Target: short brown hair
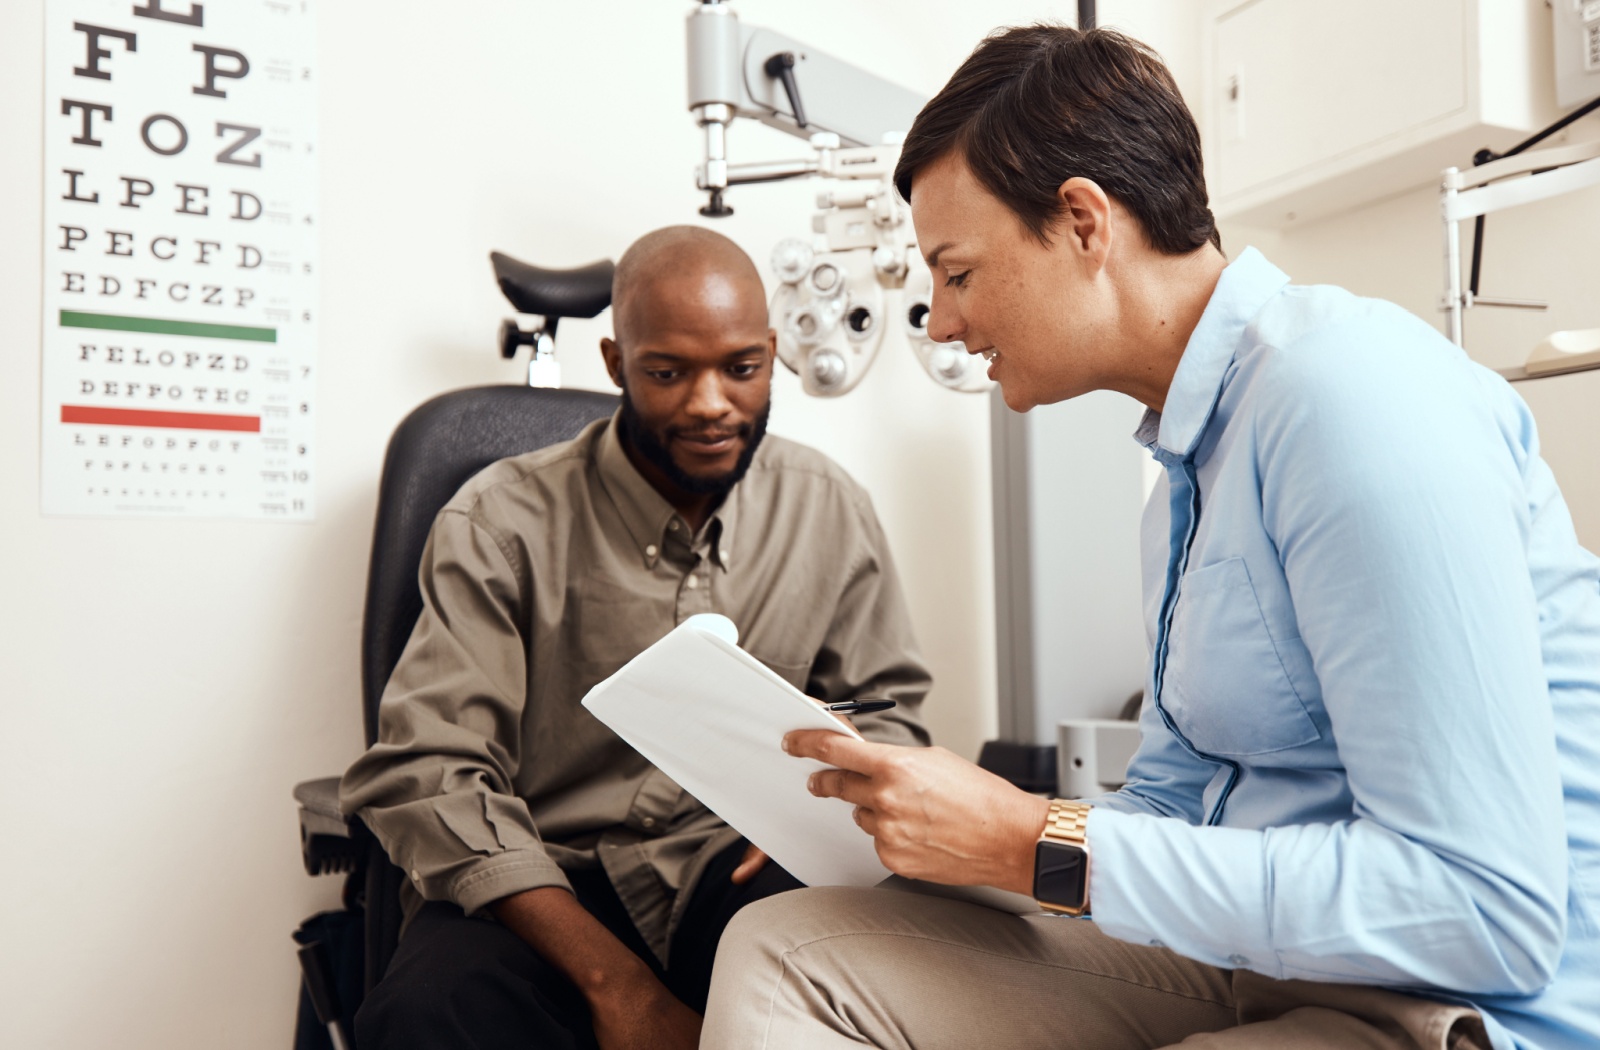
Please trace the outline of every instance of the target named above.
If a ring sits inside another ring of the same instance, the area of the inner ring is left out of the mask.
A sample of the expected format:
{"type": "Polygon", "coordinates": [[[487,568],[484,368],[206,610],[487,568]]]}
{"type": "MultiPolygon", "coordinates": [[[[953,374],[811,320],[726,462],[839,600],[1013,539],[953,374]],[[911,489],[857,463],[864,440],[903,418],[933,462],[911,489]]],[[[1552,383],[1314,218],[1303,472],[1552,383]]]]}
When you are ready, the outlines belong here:
{"type": "Polygon", "coordinates": [[[917,117],[905,141],[893,181],[909,202],[916,171],[957,149],[979,182],[1004,203],[1041,242],[1046,241],[1060,213],[1057,189],[1068,177],[1090,178],[1134,215],[1152,246],[1167,254],[1184,254],[1210,243],[1220,249],[1220,237],[1208,206],[1198,130],[1167,68],[1152,49],[1112,29],[1081,31],[1062,25],[1041,24],[1002,30],[984,40],[917,117]]]}

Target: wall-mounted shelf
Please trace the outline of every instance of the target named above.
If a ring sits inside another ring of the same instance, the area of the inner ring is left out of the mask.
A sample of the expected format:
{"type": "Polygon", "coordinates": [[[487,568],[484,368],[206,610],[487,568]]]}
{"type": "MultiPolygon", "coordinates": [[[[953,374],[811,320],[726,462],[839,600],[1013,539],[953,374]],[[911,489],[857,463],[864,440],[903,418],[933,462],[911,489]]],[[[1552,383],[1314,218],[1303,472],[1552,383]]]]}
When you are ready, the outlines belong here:
{"type": "Polygon", "coordinates": [[[1600,370],[1600,362],[1592,362],[1567,368],[1553,370],[1532,374],[1528,373],[1525,367],[1521,366],[1495,370],[1504,378],[1513,383],[1525,382],[1594,370],[1600,370]]]}
{"type": "Polygon", "coordinates": [[[1523,366],[1498,370],[1501,375],[1513,383],[1600,369],[1600,328],[1555,332],[1537,347],[1523,366]]]}

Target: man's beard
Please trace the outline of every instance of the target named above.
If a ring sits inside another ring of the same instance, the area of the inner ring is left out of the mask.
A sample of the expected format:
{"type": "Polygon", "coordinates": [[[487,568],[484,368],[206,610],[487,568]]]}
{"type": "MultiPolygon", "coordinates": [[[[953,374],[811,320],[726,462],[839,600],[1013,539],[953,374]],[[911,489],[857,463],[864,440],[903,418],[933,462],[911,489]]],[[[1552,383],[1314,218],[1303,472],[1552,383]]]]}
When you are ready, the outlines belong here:
{"type": "Polygon", "coordinates": [[[746,473],[765,434],[771,405],[770,399],[753,422],[740,425],[735,432],[744,442],[742,450],[733,467],[724,474],[706,477],[696,477],[683,470],[673,458],[667,444],[678,436],[696,432],[687,428],[672,426],[665,428],[664,440],[646,427],[624,385],[621,392],[620,433],[626,444],[665,475],[672,484],[686,494],[724,496],[746,473]]]}

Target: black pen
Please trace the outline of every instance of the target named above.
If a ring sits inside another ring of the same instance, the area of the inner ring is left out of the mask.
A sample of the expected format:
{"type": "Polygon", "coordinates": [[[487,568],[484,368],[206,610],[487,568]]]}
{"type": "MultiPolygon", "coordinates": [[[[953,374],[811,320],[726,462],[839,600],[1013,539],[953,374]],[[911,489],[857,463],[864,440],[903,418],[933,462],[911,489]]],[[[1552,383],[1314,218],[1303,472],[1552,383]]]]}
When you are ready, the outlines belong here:
{"type": "Polygon", "coordinates": [[[871,698],[859,700],[834,703],[824,705],[829,712],[839,714],[862,714],[888,710],[898,705],[894,699],[882,699],[871,698]]]}

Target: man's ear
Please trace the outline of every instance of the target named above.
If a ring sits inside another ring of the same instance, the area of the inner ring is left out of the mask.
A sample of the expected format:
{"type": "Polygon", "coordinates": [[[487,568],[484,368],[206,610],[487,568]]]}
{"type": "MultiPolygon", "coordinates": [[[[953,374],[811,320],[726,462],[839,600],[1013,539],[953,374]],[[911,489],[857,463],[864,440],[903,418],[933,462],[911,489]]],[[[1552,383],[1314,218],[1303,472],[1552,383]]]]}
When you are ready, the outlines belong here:
{"type": "Polygon", "coordinates": [[[767,335],[767,364],[770,370],[775,368],[775,363],[777,340],[777,334],[775,329],[769,327],[767,335]]]}
{"type": "Polygon", "coordinates": [[[1061,207],[1057,228],[1068,249],[1085,256],[1098,268],[1104,265],[1113,241],[1112,210],[1109,198],[1095,181],[1075,176],[1065,181],[1058,187],[1057,194],[1061,207]]]}
{"type": "Polygon", "coordinates": [[[607,372],[612,381],[617,387],[622,388],[624,384],[622,373],[622,349],[612,338],[606,337],[600,340],[600,348],[607,372]]]}

